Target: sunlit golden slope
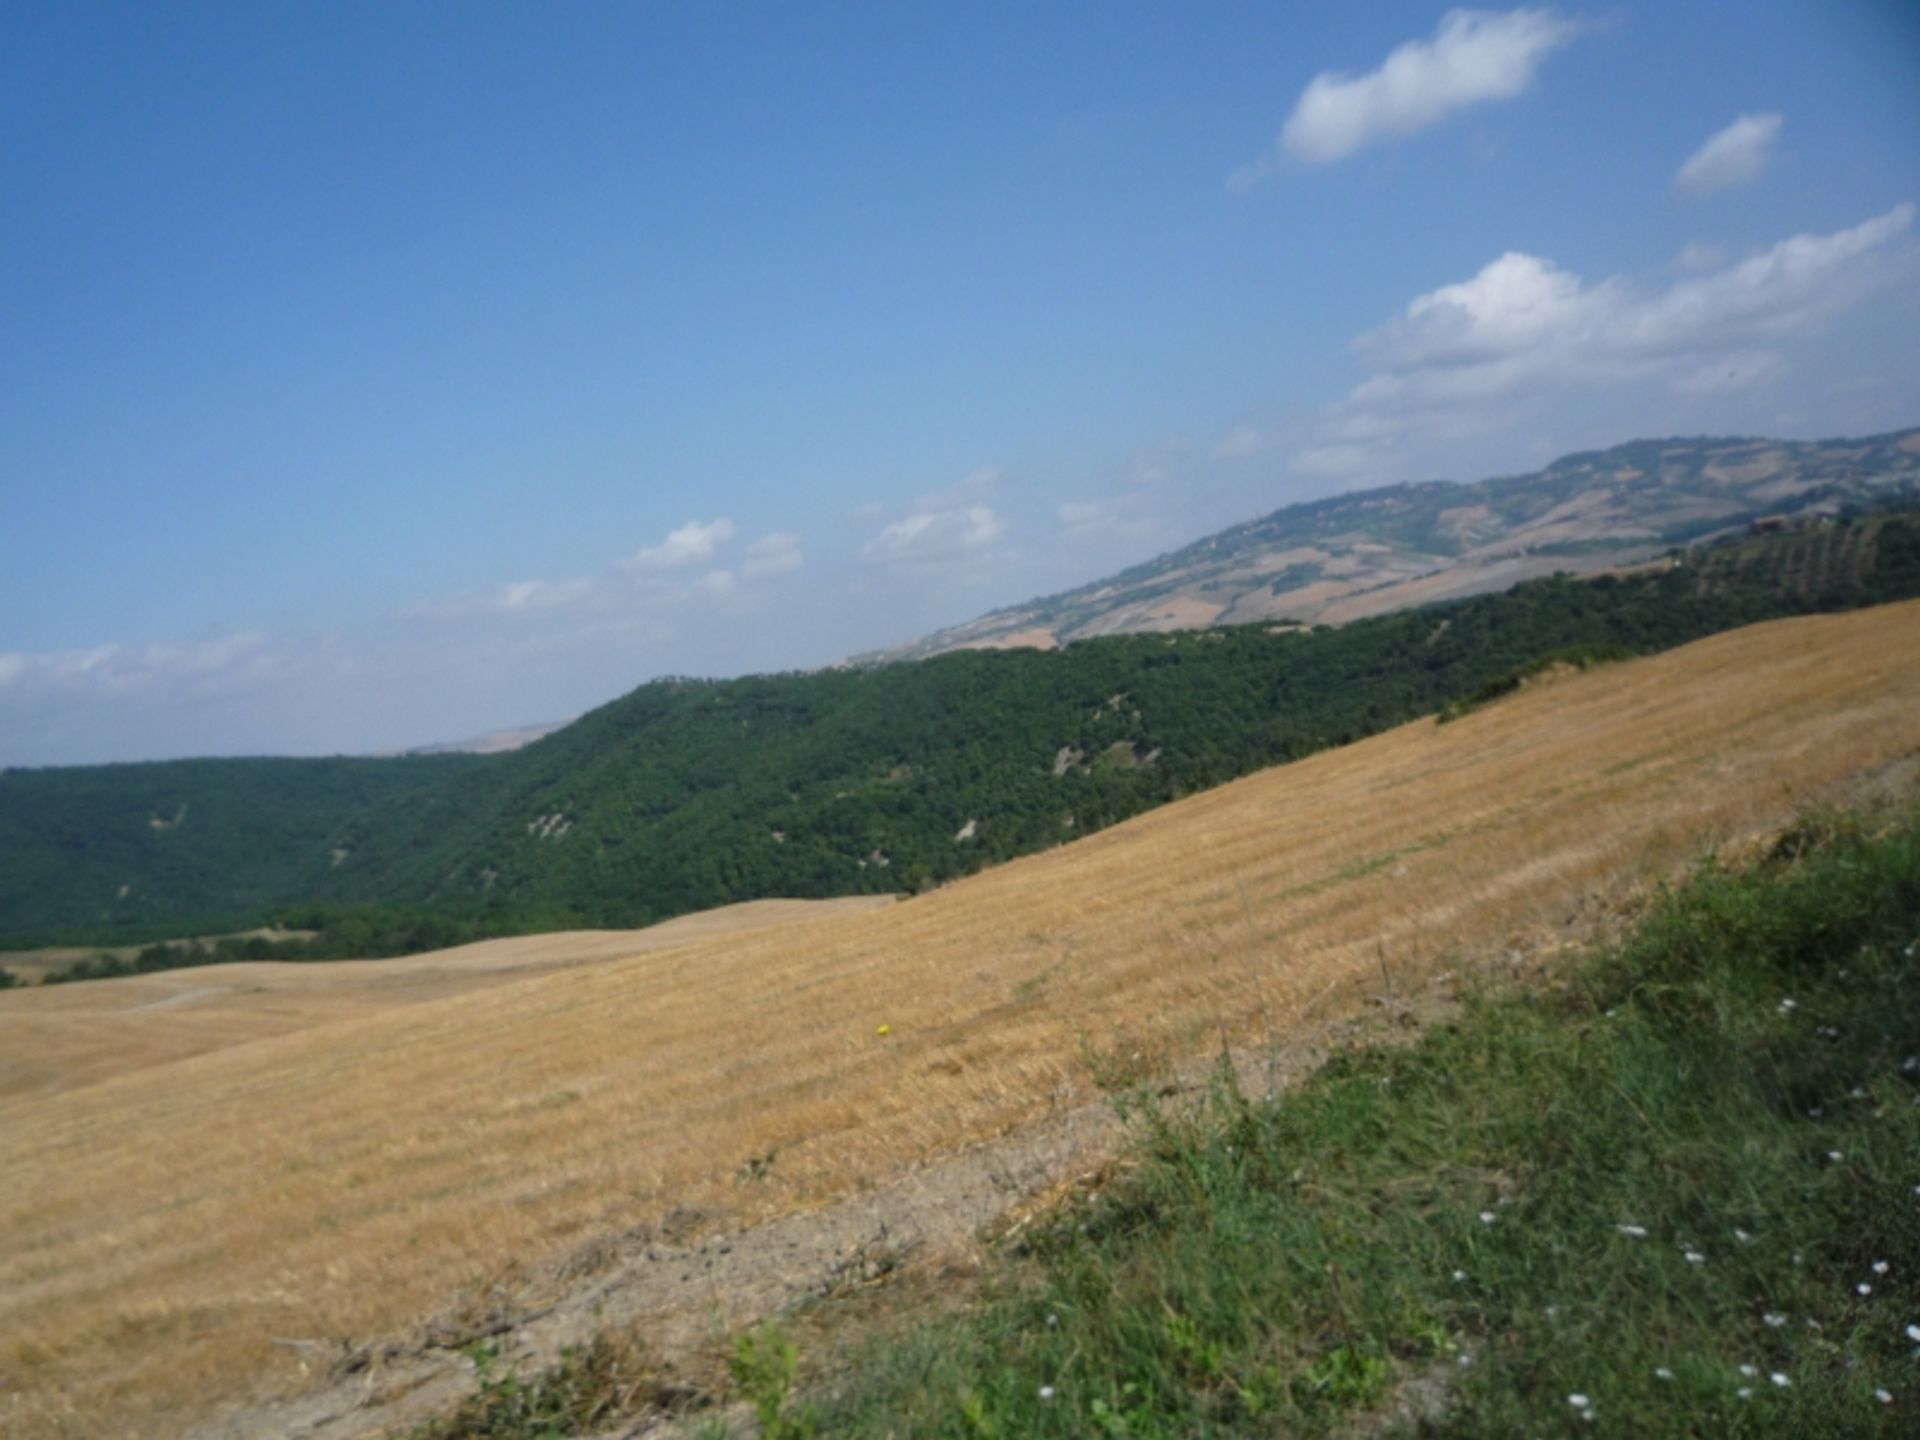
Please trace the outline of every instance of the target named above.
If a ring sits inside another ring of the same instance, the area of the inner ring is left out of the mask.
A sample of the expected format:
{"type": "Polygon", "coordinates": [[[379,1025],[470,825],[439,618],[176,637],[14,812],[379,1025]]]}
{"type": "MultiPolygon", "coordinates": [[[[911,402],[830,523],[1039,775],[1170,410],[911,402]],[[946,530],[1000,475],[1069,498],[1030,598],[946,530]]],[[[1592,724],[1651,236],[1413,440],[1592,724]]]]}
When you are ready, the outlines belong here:
{"type": "MultiPolygon", "coordinates": [[[[331,1022],[348,1020],[520,980],[559,968],[623,958],[710,937],[892,904],[893,896],[856,896],[824,900],[763,900],[743,902],[629,931],[573,931],[495,939],[398,959],[315,963],[257,962],[169,970],[102,983],[68,985],[15,993],[0,1010],[0,1104],[30,1096],[43,1097],[121,1073],[331,1022]]],[[[61,951],[63,967],[91,952],[61,951]]]]}
{"type": "Polygon", "coordinates": [[[1850,615],[1778,622],[1537,688],[1444,728],[1427,721],[1230,785],[910,902],[586,966],[241,1044],[0,1107],[0,1373],[15,1392],[0,1409],[8,1433],[168,1434],[221,1401],[293,1385],[295,1357],[269,1336],[362,1336],[407,1325],[473,1276],[597,1228],[631,1224],[680,1204],[724,1204],[744,1218],[814,1203],[1026,1120],[1086,1090],[1078,1036],[1101,1045],[1117,1026],[1191,1048],[1336,1011],[1379,982],[1380,946],[1397,974],[1461,962],[1558,927],[1594,887],[1668,871],[1710,839],[1776,823],[1805,795],[1920,752],[1920,602],[1850,615]],[[766,1184],[733,1183],[744,1160],[778,1152],[766,1184]]]}

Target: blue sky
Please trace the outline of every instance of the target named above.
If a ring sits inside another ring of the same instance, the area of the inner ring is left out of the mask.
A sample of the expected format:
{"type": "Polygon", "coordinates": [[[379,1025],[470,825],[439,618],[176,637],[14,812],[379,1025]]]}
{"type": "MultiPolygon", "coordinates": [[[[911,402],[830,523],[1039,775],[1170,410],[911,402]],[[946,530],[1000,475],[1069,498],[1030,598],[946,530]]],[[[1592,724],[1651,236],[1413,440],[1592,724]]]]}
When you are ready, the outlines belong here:
{"type": "Polygon", "coordinates": [[[1920,11],[1905,3],[1643,4],[1448,12],[1434,5],[710,6],[11,4],[0,23],[0,764],[390,749],[577,713],[655,675],[811,667],[1084,580],[1287,502],[1407,478],[1515,473],[1576,449],[1668,433],[1860,434],[1920,423],[1920,11]]]}

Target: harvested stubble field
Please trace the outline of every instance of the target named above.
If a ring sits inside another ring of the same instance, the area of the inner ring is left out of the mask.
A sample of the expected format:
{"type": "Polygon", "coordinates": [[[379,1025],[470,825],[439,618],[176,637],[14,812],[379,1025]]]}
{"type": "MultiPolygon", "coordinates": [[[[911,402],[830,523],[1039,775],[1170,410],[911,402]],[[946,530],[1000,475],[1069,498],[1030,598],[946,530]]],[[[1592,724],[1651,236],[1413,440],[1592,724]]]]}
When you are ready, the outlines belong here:
{"type": "MultiPolygon", "coordinates": [[[[1777,622],[1537,687],[1444,727],[1426,721],[1227,786],[912,901],[552,971],[432,1001],[365,1009],[289,1032],[263,1010],[254,1040],[237,1024],[215,1049],[158,1064],[123,1033],[129,1068],[56,1093],[0,1100],[0,1421],[16,1435],[181,1434],[222,1404],[298,1389],[300,1359],[270,1338],[399,1334],[500,1267],[686,1206],[728,1211],[736,1224],[816,1205],[1086,1097],[1089,1053],[1186,1053],[1360,1007],[1387,965],[1398,982],[1517,948],[1547,954],[1595,899],[1668,875],[1707,844],[1767,831],[1809,798],[1920,758],[1920,602],[1839,616],[1777,622]],[[742,1184],[742,1167],[771,1154],[762,1178],[742,1184]]],[[[39,1065],[32,1008],[52,992],[0,993],[9,1065],[39,1065]]],[[[76,987],[110,997],[136,981],[76,987]]],[[[191,1005],[146,1011],[159,1024],[191,1005]]]]}

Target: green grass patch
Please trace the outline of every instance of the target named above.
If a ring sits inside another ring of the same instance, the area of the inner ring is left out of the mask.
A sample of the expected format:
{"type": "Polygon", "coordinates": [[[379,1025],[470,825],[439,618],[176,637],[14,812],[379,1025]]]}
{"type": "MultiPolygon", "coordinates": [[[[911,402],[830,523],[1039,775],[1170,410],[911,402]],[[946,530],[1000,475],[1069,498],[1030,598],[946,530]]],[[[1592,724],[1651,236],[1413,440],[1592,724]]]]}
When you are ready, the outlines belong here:
{"type": "MultiPolygon", "coordinates": [[[[1709,869],[1665,899],[1630,941],[1591,960],[1557,990],[1471,998],[1461,1019],[1408,1048],[1365,1050],[1338,1057],[1307,1083],[1271,1102],[1247,1098],[1224,1069],[1207,1104],[1178,1114],[1135,1095],[1140,1165],[1120,1184],[1064,1211],[1002,1262],[975,1305],[811,1366],[831,1378],[808,1397],[805,1425],[823,1435],[997,1437],[1326,1435],[1372,1422],[1430,1435],[1861,1436],[1920,1432],[1920,1123],[1920,816],[1809,821],[1754,870],[1709,869]]],[[[791,1367],[755,1393],[778,1408],[791,1367]]]]}

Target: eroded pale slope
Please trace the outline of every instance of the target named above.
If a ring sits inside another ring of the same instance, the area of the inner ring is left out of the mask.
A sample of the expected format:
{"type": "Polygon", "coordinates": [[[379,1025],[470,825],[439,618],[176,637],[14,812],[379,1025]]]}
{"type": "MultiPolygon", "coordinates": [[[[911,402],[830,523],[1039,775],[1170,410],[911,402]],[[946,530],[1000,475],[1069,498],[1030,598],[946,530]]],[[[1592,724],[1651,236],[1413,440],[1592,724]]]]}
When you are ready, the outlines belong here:
{"type": "Polygon", "coordinates": [[[1557,928],[1594,888],[1669,871],[1708,840],[1775,824],[1807,795],[1920,752],[1920,603],[1773,624],[1538,688],[1444,728],[1426,721],[1227,786],[913,901],[797,927],[724,937],[209,1053],[0,1112],[0,1368],[18,1389],[5,1420],[24,1433],[168,1432],[222,1399],[299,1384],[298,1359],[270,1336],[352,1337],[405,1326],[477,1276],[594,1228],[630,1225],[680,1204],[724,1206],[743,1219],[809,1205],[1031,1118],[1086,1091],[1080,1046],[1148,1032],[1189,1050],[1357,1003],[1385,955],[1403,977],[1557,928]],[[736,1180],[744,1161],[776,1155],[763,1183],[736,1180]]]}

